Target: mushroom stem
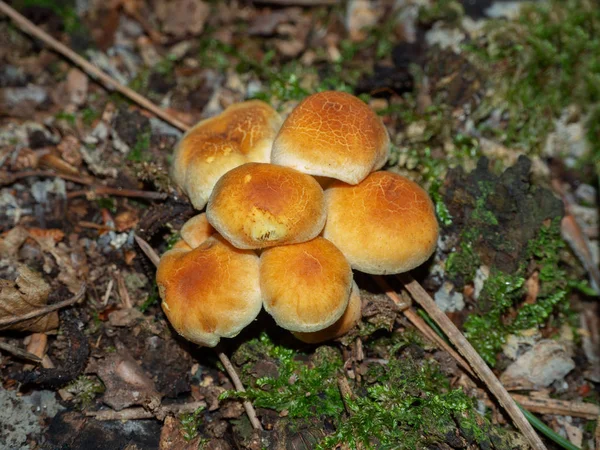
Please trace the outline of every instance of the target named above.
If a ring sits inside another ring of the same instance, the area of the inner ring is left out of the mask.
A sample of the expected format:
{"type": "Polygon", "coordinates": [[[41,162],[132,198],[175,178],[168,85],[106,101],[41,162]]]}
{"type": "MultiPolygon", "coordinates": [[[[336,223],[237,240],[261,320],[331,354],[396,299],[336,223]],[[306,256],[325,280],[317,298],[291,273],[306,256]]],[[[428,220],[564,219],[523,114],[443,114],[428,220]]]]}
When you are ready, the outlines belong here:
{"type": "MultiPolygon", "coordinates": [[[[234,367],[229,359],[225,353],[216,349],[217,354],[226,371],[230,377],[237,391],[244,392],[246,391],[234,367]]],[[[257,417],[256,412],[251,402],[247,400],[243,401],[243,405],[250,421],[254,429],[259,430],[263,430],[262,426],[260,422],[257,417]]]]}
{"type": "Polygon", "coordinates": [[[446,315],[439,308],[422,286],[408,274],[396,275],[416,302],[422,307],[444,332],[452,343],[471,365],[474,371],[486,385],[512,419],[534,450],[546,450],[545,446],[510,395],[481,357],[464,336],[446,315]]]}
{"type": "MultiPolygon", "coordinates": [[[[241,392],[245,392],[245,389],[234,367],[226,354],[219,350],[215,349],[219,359],[223,365],[227,373],[231,379],[236,389],[241,392]]],[[[156,267],[161,259],[160,258],[154,249],[150,245],[149,243],[139,236],[135,235],[135,239],[143,252],[151,261],[156,267]]],[[[250,401],[244,400],[243,405],[250,421],[254,429],[259,430],[263,429],[261,424],[257,417],[254,407],[250,401]]]]}

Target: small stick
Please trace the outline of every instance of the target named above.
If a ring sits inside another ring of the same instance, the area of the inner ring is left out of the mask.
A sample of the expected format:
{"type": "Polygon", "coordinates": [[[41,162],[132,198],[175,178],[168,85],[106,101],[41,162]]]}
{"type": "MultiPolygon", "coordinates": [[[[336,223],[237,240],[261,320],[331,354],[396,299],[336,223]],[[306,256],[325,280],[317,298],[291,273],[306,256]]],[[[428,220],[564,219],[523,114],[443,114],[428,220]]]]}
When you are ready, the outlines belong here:
{"type": "Polygon", "coordinates": [[[15,346],[8,344],[4,342],[0,341],[0,349],[8,352],[18,357],[32,361],[36,363],[41,363],[41,358],[34,354],[27,351],[21,349],[15,346]]]}
{"type": "MultiPolygon", "coordinates": [[[[87,411],[85,416],[92,417],[98,420],[106,421],[113,420],[131,420],[148,419],[156,417],[154,413],[142,407],[135,407],[121,410],[121,411],[108,410],[94,411],[87,411]]],[[[165,413],[164,416],[168,414],[175,414],[190,413],[196,411],[198,408],[207,406],[205,401],[198,401],[182,404],[163,405],[159,408],[165,413]]]]}
{"type": "Polygon", "coordinates": [[[387,296],[397,305],[401,308],[403,313],[408,320],[423,334],[431,341],[436,343],[441,348],[450,354],[462,367],[462,368],[472,376],[474,376],[474,373],[468,363],[443,339],[429,327],[421,317],[411,308],[406,308],[405,306],[406,302],[402,301],[398,295],[382,276],[373,276],[373,278],[376,282],[384,291],[387,296]]]}
{"type": "Polygon", "coordinates": [[[4,2],[0,0],[0,10],[12,20],[25,32],[39,39],[55,51],[65,57],[85,71],[88,75],[102,82],[108,90],[114,89],[127,97],[136,103],[172,125],[182,130],[188,129],[188,125],[175,118],[133,90],[121,84],[98,68],[80,56],[75,52],[57,40],[34,24],[4,2]]]}
{"type": "Polygon", "coordinates": [[[539,398],[516,394],[512,394],[513,399],[528,411],[536,413],[580,417],[589,420],[597,420],[600,415],[600,407],[595,404],[571,401],[567,401],[548,398],[539,398]]]}
{"type": "Polygon", "coordinates": [[[86,290],[86,286],[84,282],[77,293],[72,297],[64,301],[31,311],[23,315],[19,316],[2,319],[0,319],[0,327],[8,326],[19,322],[37,317],[63,308],[71,305],[77,302],[83,297],[86,290]]]}
{"type": "MultiPolygon", "coordinates": [[[[215,348],[216,352],[227,373],[231,379],[237,391],[244,392],[246,391],[233,365],[225,353],[215,348]]],[[[160,260],[159,256],[149,243],[139,236],[135,235],[135,239],[142,250],[155,266],[158,266],[160,260]]],[[[243,400],[243,405],[250,421],[254,429],[259,430],[263,429],[261,424],[257,417],[255,410],[251,402],[247,400],[243,400]]]]}
{"type": "MultiPolygon", "coordinates": [[[[241,392],[245,392],[245,389],[234,367],[229,359],[225,353],[221,351],[217,350],[218,356],[226,371],[229,375],[232,380],[236,390],[241,392]]],[[[247,400],[243,400],[243,405],[250,421],[254,429],[259,430],[263,430],[262,426],[260,422],[257,417],[255,410],[251,402],[247,400]]]]}
{"type": "Polygon", "coordinates": [[[516,404],[513,399],[481,357],[464,336],[446,315],[438,307],[421,285],[408,274],[399,274],[398,277],[413,298],[441,328],[452,343],[471,365],[481,380],[485,383],[501,405],[512,419],[534,450],[547,450],[542,441],[516,404]]]}
{"type": "Polygon", "coordinates": [[[29,171],[24,171],[11,174],[4,172],[0,172],[0,185],[9,185],[20,179],[31,177],[56,177],[79,184],[90,186],[90,190],[84,190],[74,191],[67,194],[67,198],[72,198],[80,196],[95,195],[109,195],[136,198],[159,199],[165,199],[168,194],[158,192],[129,189],[99,185],[95,185],[93,180],[66,174],[49,171],[33,170],[29,171]]]}
{"type": "Polygon", "coordinates": [[[97,196],[108,195],[126,197],[134,198],[157,199],[166,199],[168,194],[159,192],[138,190],[132,189],[116,188],[105,186],[95,186],[88,190],[82,190],[70,192],[66,195],[68,199],[83,196],[90,196],[88,195],[97,196]]]}
{"type": "Polygon", "coordinates": [[[348,400],[354,400],[354,395],[348,382],[345,377],[339,377],[338,380],[338,386],[342,399],[346,411],[351,417],[354,413],[348,404],[348,400]]]}
{"type": "Polygon", "coordinates": [[[137,235],[134,235],[134,238],[146,256],[148,257],[155,267],[158,267],[160,261],[160,257],[147,241],[137,235]]]}

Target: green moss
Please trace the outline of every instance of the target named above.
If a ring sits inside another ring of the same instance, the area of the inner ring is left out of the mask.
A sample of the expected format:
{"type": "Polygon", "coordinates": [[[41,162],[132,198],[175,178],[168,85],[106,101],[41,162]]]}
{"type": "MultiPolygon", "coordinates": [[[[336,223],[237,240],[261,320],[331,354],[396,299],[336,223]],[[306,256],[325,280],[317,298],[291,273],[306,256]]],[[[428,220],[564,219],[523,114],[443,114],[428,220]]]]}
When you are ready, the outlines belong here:
{"type": "Polygon", "coordinates": [[[186,441],[190,441],[198,435],[199,429],[202,424],[203,420],[203,413],[204,407],[200,407],[193,412],[179,415],[179,418],[181,426],[182,435],[186,441]]]}
{"type": "Polygon", "coordinates": [[[525,330],[548,325],[550,320],[556,319],[559,325],[570,313],[568,295],[574,284],[569,282],[569,277],[565,269],[561,266],[560,253],[566,246],[560,235],[560,220],[556,219],[550,223],[541,227],[535,239],[530,242],[525,260],[515,274],[508,274],[494,269],[486,281],[478,300],[478,308],[482,314],[470,314],[464,325],[465,334],[484,360],[493,366],[496,362],[496,355],[501,349],[508,334],[517,334],[525,330]],[[524,294],[524,287],[527,265],[534,265],[539,272],[540,291],[534,303],[521,304],[524,294]],[[507,318],[508,313],[516,307],[516,314],[511,314],[512,319],[507,318]]]}
{"type": "Polygon", "coordinates": [[[151,137],[151,131],[145,131],[139,135],[135,144],[130,150],[127,156],[127,160],[134,162],[140,162],[144,161],[148,159],[147,151],[149,150],[151,137]]]}
{"type": "Polygon", "coordinates": [[[147,310],[152,306],[157,304],[161,301],[158,293],[158,289],[155,280],[153,280],[151,289],[146,299],[139,307],[139,309],[143,314],[147,310]]]}
{"type": "Polygon", "coordinates": [[[99,208],[104,208],[108,210],[112,213],[116,213],[117,211],[117,203],[115,199],[111,197],[102,197],[97,199],[96,200],[96,204],[97,204],[99,208]]]}
{"type": "Polygon", "coordinates": [[[98,118],[100,117],[100,112],[90,107],[87,107],[81,111],[81,116],[83,123],[87,126],[91,126],[94,121],[98,118]]]}
{"type": "Polygon", "coordinates": [[[105,389],[103,384],[97,377],[81,375],[66,386],[65,387],[66,390],[74,395],[72,402],[82,408],[85,408],[91,405],[95,397],[104,392],[105,389]]]}
{"type": "MultiPolygon", "coordinates": [[[[600,10],[593,0],[552,0],[547,2],[535,2],[523,7],[517,19],[510,21],[491,21],[478,44],[466,46],[467,50],[484,65],[491,68],[496,77],[494,98],[487,98],[488,107],[499,108],[507,113],[508,121],[504,129],[490,130],[508,146],[518,147],[527,151],[537,151],[553,125],[553,120],[559,117],[565,107],[577,103],[585,113],[597,110],[600,99],[600,10]]],[[[600,153],[600,139],[596,139],[598,121],[592,119],[588,124],[588,136],[597,161],[600,153]]]]}
{"type": "Polygon", "coordinates": [[[472,400],[460,390],[450,390],[448,381],[439,370],[436,364],[430,362],[418,363],[410,357],[390,359],[388,366],[374,366],[366,376],[376,382],[366,388],[363,394],[354,399],[345,399],[353,415],[339,423],[336,433],[326,438],[318,448],[322,449],[333,448],[344,443],[350,448],[402,448],[407,449],[422,448],[436,443],[445,442],[445,433],[455,430],[454,415],[465,413],[472,410],[472,400]]]}
{"type": "Polygon", "coordinates": [[[318,348],[314,357],[312,367],[296,359],[297,352],[291,349],[273,344],[267,335],[263,333],[259,339],[249,343],[252,353],[264,351],[268,357],[276,361],[279,373],[277,377],[271,377],[267,376],[256,379],[253,387],[248,388],[245,393],[226,392],[223,398],[238,397],[251,400],[254,406],[273,409],[280,412],[285,410],[290,418],[307,418],[324,416],[334,418],[340,415],[344,408],[337,384],[337,378],[341,373],[342,362],[339,356],[328,351],[326,346],[318,348]]]}
{"type": "Polygon", "coordinates": [[[522,288],[525,280],[517,275],[509,275],[499,271],[494,271],[486,281],[479,298],[479,305],[484,314],[470,314],[464,325],[465,334],[483,359],[492,366],[496,364],[496,355],[504,343],[509,330],[504,321],[504,316],[522,295],[522,288]]]}
{"type": "Polygon", "coordinates": [[[477,232],[475,228],[470,228],[463,231],[460,236],[460,243],[457,249],[449,255],[445,265],[446,272],[451,279],[455,279],[470,280],[474,279],[477,270],[481,263],[480,259],[473,246],[473,243],[477,237],[477,232]]]}

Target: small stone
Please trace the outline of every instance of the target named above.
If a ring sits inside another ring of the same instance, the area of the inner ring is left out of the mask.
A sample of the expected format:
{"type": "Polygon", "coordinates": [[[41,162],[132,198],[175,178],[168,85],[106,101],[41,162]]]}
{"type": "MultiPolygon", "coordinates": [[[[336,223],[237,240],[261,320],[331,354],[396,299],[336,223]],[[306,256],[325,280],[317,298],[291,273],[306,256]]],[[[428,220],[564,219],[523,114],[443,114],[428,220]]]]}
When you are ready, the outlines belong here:
{"type": "Polygon", "coordinates": [[[449,282],[445,282],[439,290],[434,294],[435,301],[438,306],[442,311],[447,312],[454,312],[459,311],[463,309],[465,305],[464,298],[462,294],[454,290],[454,285],[449,282]]]}

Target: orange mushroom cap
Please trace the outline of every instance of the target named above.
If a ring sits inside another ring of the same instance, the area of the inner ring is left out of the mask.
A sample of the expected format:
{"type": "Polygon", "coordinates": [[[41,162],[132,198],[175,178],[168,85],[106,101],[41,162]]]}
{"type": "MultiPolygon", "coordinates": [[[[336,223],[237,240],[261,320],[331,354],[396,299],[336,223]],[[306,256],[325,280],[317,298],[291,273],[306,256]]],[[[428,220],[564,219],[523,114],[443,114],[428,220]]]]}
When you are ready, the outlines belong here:
{"type": "Polygon", "coordinates": [[[323,191],[315,179],[292,169],[270,164],[249,163],[227,172],[216,184],[207,206],[207,217],[210,224],[234,246],[245,249],[256,249],[307,241],[317,236],[322,230],[326,219],[323,191]]]}
{"type": "Polygon", "coordinates": [[[427,260],[435,250],[439,229],[433,204],[428,195],[421,187],[409,179],[393,173],[381,171],[373,173],[356,186],[337,181],[325,193],[328,217],[323,233],[324,237],[330,240],[342,251],[354,269],[371,274],[386,274],[406,272],[418,266],[427,260]]]}
{"type": "Polygon", "coordinates": [[[278,325],[291,331],[304,332],[312,332],[321,330],[331,325],[341,317],[347,307],[352,286],[352,272],[349,264],[340,251],[330,242],[323,238],[319,237],[310,241],[298,244],[275,247],[263,251],[260,258],[260,283],[263,294],[265,310],[273,317],[278,325]]]}
{"type": "Polygon", "coordinates": [[[182,227],[180,231],[181,238],[192,248],[195,248],[202,244],[202,243],[216,232],[207,219],[205,213],[201,213],[189,219],[182,227]]]}
{"type": "Polygon", "coordinates": [[[308,174],[338,179],[350,184],[357,184],[371,172],[380,169],[385,163],[389,155],[390,142],[388,133],[380,118],[361,100],[347,93],[330,91],[311,95],[302,101],[291,113],[281,127],[273,145],[271,160],[274,164],[290,167],[308,174]]]}
{"type": "Polygon", "coordinates": [[[259,260],[257,255],[253,252],[236,249],[219,236],[212,236],[195,249],[190,250],[183,245],[166,252],[161,258],[157,272],[157,281],[163,309],[174,329],[185,338],[200,345],[211,347],[216,346],[221,337],[233,337],[256,318],[262,308],[262,300],[259,281],[259,260]]]}
{"type": "Polygon", "coordinates": [[[271,106],[261,101],[253,100],[230,106],[219,115],[199,122],[182,137],[175,150],[171,173],[173,180],[189,196],[194,208],[203,209],[215,184],[222,175],[233,168],[248,162],[269,162],[272,144],[283,119],[271,106]]]}
{"type": "Polygon", "coordinates": [[[361,318],[362,314],[362,303],[358,286],[353,281],[349,302],[347,307],[342,316],[334,323],[328,327],[322,330],[314,332],[291,332],[295,337],[301,341],[310,344],[315,344],[341,337],[351,330],[361,318]]]}

